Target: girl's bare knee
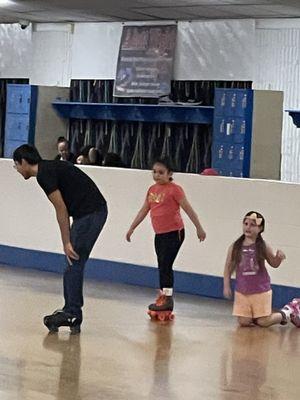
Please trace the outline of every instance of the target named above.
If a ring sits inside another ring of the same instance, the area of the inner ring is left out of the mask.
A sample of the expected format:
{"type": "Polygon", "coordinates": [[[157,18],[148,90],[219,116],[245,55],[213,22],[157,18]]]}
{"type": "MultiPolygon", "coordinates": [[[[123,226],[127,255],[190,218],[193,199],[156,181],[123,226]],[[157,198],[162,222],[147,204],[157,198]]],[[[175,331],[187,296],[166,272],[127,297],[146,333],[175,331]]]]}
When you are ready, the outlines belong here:
{"type": "Polygon", "coordinates": [[[257,318],[256,320],[256,324],[261,327],[268,327],[272,325],[280,322],[273,318],[272,319],[272,315],[270,316],[257,318]]]}
{"type": "Polygon", "coordinates": [[[264,319],[259,318],[257,319],[256,320],[256,325],[260,326],[261,327],[267,327],[269,326],[269,322],[264,319]]]}
{"type": "Polygon", "coordinates": [[[241,328],[242,327],[249,327],[253,326],[253,322],[252,318],[240,317],[238,317],[238,322],[241,328]]]}
{"type": "Polygon", "coordinates": [[[253,323],[251,322],[239,322],[239,326],[242,327],[249,327],[253,326],[253,323]]]}

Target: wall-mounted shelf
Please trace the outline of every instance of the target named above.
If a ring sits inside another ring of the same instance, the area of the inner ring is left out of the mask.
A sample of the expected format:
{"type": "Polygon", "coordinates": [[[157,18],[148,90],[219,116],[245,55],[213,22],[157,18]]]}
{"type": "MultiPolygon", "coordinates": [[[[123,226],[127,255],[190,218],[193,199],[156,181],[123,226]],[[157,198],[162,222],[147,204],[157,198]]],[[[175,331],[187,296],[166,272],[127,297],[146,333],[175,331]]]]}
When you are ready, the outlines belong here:
{"type": "Polygon", "coordinates": [[[292,117],[294,125],[296,125],[296,127],[300,128],[300,110],[289,110],[289,109],[284,111],[288,112],[291,117],[292,117]]]}
{"type": "Polygon", "coordinates": [[[165,123],[179,123],[212,124],[213,121],[214,107],[210,106],[169,105],[128,104],[106,103],[63,102],[61,101],[56,101],[51,104],[61,117],[75,119],[95,119],[108,120],[131,121],[143,121],[165,123]]]}

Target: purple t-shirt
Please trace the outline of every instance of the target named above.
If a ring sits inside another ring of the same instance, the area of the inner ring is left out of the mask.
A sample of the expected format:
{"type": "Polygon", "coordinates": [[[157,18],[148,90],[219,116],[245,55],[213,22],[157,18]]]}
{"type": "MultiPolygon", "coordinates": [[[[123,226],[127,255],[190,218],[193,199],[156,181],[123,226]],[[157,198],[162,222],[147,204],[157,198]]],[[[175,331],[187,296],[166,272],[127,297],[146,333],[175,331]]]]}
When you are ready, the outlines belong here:
{"type": "Polygon", "coordinates": [[[271,289],[270,281],[270,277],[264,263],[263,266],[259,266],[256,257],[256,253],[255,244],[246,246],[242,246],[242,253],[241,260],[236,270],[236,285],[235,290],[241,293],[246,294],[250,294],[266,292],[271,289]]]}

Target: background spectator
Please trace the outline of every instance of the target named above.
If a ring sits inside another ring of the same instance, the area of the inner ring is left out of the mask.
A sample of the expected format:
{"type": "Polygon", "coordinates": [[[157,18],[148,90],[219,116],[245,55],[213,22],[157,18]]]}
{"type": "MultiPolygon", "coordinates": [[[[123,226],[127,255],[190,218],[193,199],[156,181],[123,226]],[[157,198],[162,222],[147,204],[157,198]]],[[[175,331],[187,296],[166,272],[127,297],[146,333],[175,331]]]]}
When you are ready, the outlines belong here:
{"type": "Polygon", "coordinates": [[[201,175],[203,175],[218,176],[219,175],[217,171],[213,168],[208,168],[204,169],[201,173],[201,175]]]}
{"type": "Polygon", "coordinates": [[[102,153],[97,149],[91,145],[87,145],[82,148],[76,160],[77,165],[78,164],[87,165],[98,165],[98,166],[102,165],[103,159],[102,153]]]}
{"type": "Polygon", "coordinates": [[[103,166],[112,167],[119,167],[124,168],[125,166],[120,156],[116,153],[107,153],[104,158],[103,162],[103,166]]]}
{"type": "Polygon", "coordinates": [[[70,162],[75,163],[75,155],[69,151],[69,141],[64,137],[60,136],[57,140],[57,147],[58,153],[56,157],[55,156],[55,160],[69,161],[70,162]]]}

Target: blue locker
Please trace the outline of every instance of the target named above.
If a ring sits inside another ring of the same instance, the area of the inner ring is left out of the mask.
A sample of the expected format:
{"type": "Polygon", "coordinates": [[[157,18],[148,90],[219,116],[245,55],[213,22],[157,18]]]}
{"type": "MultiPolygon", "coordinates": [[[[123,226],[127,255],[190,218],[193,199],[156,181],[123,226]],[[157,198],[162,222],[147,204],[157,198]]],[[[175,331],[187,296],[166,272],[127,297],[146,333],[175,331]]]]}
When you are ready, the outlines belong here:
{"type": "Polygon", "coordinates": [[[14,84],[7,84],[7,100],[6,113],[24,114],[28,114],[30,112],[31,90],[32,86],[28,85],[14,84]]]}
{"type": "Polygon", "coordinates": [[[215,168],[220,176],[230,176],[228,170],[222,167],[218,168],[215,168]]]}
{"type": "MultiPolygon", "coordinates": [[[[252,111],[252,90],[246,89],[220,89],[222,90],[226,90],[226,100],[225,109],[223,113],[228,116],[243,117],[252,111]]],[[[222,92],[217,96],[222,98],[222,92]]],[[[219,88],[215,90],[220,90],[219,88]]]]}
{"type": "Polygon", "coordinates": [[[249,177],[250,168],[251,150],[252,121],[253,103],[253,91],[241,89],[216,89],[215,94],[215,107],[213,129],[212,160],[212,167],[216,169],[220,175],[226,176],[245,177],[249,177]]]}
{"type": "Polygon", "coordinates": [[[234,170],[238,170],[243,171],[245,153],[245,149],[244,145],[236,144],[234,145],[233,154],[232,165],[234,170]]]}
{"type": "Polygon", "coordinates": [[[239,142],[243,142],[244,137],[240,135],[242,120],[230,117],[220,116],[216,116],[214,119],[214,137],[217,142],[224,142],[228,143],[239,142]]]}
{"type": "Polygon", "coordinates": [[[237,94],[236,90],[229,90],[227,93],[226,98],[225,115],[228,116],[236,116],[237,102],[237,94]]]}
{"type": "Polygon", "coordinates": [[[5,139],[10,140],[20,140],[24,142],[27,142],[30,135],[29,132],[29,114],[24,114],[26,115],[19,114],[21,115],[15,114],[17,115],[9,115],[7,119],[6,120],[6,133],[5,139]]]}
{"type": "Polygon", "coordinates": [[[236,111],[235,115],[238,117],[243,117],[249,113],[250,112],[252,112],[252,108],[253,104],[252,99],[253,98],[252,93],[249,93],[249,90],[239,90],[237,93],[237,104],[236,111]]]}
{"type": "Polygon", "coordinates": [[[37,96],[37,87],[35,86],[24,84],[9,84],[7,87],[7,98],[6,115],[5,126],[4,149],[4,157],[11,158],[14,149],[19,146],[26,143],[34,144],[34,136],[36,116],[37,96]]]}
{"type": "Polygon", "coordinates": [[[215,142],[212,146],[212,164],[215,166],[212,168],[220,169],[224,169],[225,166],[229,166],[227,161],[229,152],[230,145],[227,143],[219,143],[215,142]]]}
{"type": "Polygon", "coordinates": [[[228,100],[225,98],[229,95],[225,91],[221,91],[217,89],[216,88],[215,93],[214,104],[215,108],[214,112],[216,116],[222,116],[226,114],[226,104],[228,100]]]}
{"type": "Polygon", "coordinates": [[[244,143],[245,141],[246,131],[248,128],[246,119],[237,117],[239,118],[236,118],[232,119],[232,128],[233,142],[236,143],[244,143]]]}
{"type": "Polygon", "coordinates": [[[216,116],[214,119],[214,131],[216,140],[221,142],[225,141],[226,131],[226,121],[225,117],[221,116],[216,116]]]}
{"type": "Polygon", "coordinates": [[[240,178],[244,177],[243,172],[242,170],[236,169],[238,170],[233,169],[229,169],[231,170],[227,171],[227,175],[224,176],[236,177],[240,178]]]}

